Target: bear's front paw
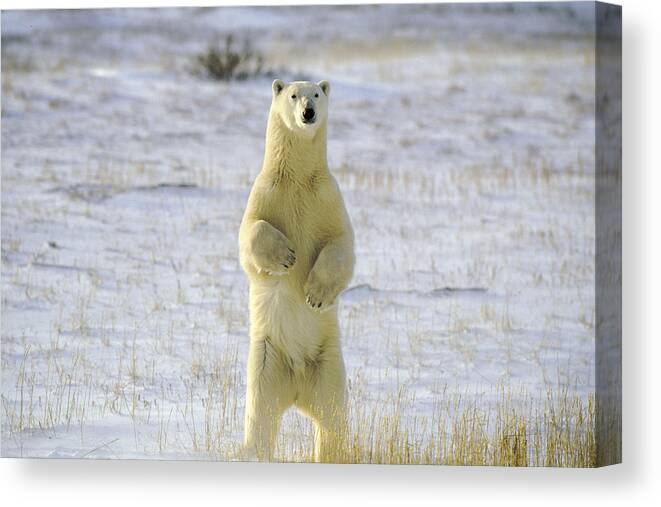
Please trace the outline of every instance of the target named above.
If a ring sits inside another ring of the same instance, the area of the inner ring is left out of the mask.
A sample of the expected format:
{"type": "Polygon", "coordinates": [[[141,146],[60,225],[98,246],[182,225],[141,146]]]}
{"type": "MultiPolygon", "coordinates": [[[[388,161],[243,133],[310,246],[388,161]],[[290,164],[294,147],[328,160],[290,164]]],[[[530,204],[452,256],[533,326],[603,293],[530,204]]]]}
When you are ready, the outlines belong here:
{"type": "Polygon", "coordinates": [[[312,308],[316,310],[321,311],[331,307],[334,303],[337,296],[338,292],[334,284],[325,282],[313,270],[310,274],[304,288],[304,293],[306,296],[306,303],[312,308]]]}
{"type": "Polygon", "coordinates": [[[294,266],[296,259],[295,252],[291,243],[287,238],[282,235],[275,238],[271,243],[270,247],[263,246],[254,249],[255,264],[259,272],[264,272],[270,275],[284,275],[288,273],[290,268],[294,266]]]}

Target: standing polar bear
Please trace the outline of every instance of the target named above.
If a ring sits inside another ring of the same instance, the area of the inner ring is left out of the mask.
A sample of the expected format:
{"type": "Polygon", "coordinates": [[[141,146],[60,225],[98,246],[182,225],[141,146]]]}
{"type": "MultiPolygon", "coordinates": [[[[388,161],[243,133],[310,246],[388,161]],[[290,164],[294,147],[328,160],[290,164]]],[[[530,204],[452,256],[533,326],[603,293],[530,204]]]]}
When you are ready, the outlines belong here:
{"type": "Polygon", "coordinates": [[[345,372],[340,343],[336,299],[349,284],[354,268],[353,232],[337,182],[328,169],[326,152],[329,82],[293,82],[288,84],[276,79],[272,85],[272,101],[268,121],[263,167],[252,188],[239,232],[240,262],[250,281],[250,346],[248,358],[244,448],[261,459],[271,459],[282,414],[292,404],[315,423],[315,461],[328,461],[334,458],[345,419],[345,372]]]}

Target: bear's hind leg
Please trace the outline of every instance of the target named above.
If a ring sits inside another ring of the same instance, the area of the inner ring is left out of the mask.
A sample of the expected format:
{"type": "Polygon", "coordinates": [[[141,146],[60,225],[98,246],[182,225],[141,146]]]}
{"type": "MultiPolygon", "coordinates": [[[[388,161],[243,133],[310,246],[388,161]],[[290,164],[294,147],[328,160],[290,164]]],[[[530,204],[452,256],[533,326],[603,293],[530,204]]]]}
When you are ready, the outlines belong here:
{"type": "Polygon", "coordinates": [[[244,450],[262,461],[269,461],[273,458],[274,446],[282,415],[285,409],[293,403],[293,389],[291,379],[287,373],[288,369],[274,349],[267,337],[263,339],[251,340],[248,361],[247,386],[244,431],[244,450]]]}
{"type": "Polygon", "coordinates": [[[347,459],[343,455],[344,444],[348,429],[346,417],[345,398],[345,369],[339,343],[333,343],[324,347],[319,356],[308,368],[310,384],[296,401],[297,408],[304,414],[313,419],[315,430],[314,461],[318,462],[331,463],[343,462],[347,459]]]}

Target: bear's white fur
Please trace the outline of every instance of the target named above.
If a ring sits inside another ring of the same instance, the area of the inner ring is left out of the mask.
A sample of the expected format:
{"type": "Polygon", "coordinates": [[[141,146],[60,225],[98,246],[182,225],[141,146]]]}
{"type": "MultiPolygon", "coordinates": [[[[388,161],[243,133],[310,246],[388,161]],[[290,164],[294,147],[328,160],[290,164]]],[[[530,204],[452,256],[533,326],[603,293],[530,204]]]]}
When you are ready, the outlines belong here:
{"type": "Polygon", "coordinates": [[[315,461],[327,461],[337,454],[337,438],[345,421],[345,372],[340,343],[336,301],[339,294],[348,286],[354,268],[353,232],[337,182],[328,169],[326,153],[329,82],[294,82],[287,84],[275,79],[272,86],[273,95],[268,121],[263,167],[252,188],[239,233],[240,261],[250,281],[250,345],[248,361],[244,448],[261,459],[271,459],[282,413],[293,404],[315,423],[315,461]]]}

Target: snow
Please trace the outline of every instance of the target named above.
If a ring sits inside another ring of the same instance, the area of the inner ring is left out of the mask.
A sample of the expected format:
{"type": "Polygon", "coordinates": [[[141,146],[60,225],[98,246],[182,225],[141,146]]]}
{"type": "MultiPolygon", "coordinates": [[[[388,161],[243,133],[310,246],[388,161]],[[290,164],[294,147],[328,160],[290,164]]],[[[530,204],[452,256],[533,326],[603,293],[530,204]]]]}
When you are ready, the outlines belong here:
{"type": "MultiPolygon", "coordinates": [[[[367,407],[404,387],[415,399],[406,416],[431,414],[434,397],[461,394],[490,403],[503,385],[535,395],[551,387],[585,396],[594,391],[594,38],[590,5],[474,5],[46,11],[3,11],[2,16],[2,456],[207,459],[219,457],[211,451],[240,442],[247,345],[247,283],[237,259],[237,231],[251,183],[261,166],[271,77],[221,84],[191,74],[193,57],[215,37],[230,32],[249,38],[280,77],[331,80],[329,163],[340,184],[355,228],[357,263],[354,280],[340,302],[344,354],[352,392],[367,407]]],[[[289,413],[282,432],[309,431],[306,422],[289,413]]]]}

